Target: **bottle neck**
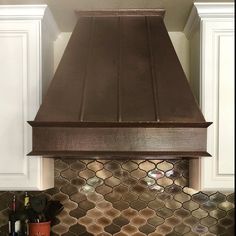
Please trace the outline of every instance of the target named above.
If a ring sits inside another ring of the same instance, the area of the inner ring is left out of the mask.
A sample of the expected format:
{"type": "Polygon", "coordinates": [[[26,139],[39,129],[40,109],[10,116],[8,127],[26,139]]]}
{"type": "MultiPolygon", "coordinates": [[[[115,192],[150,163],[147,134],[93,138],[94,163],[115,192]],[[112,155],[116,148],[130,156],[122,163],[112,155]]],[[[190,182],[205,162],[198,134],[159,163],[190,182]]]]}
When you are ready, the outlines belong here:
{"type": "Polygon", "coordinates": [[[14,195],[13,198],[11,206],[11,209],[14,213],[16,210],[16,198],[14,195]]]}
{"type": "Polygon", "coordinates": [[[26,194],[24,198],[24,206],[25,208],[29,208],[29,196],[26,194]]]}

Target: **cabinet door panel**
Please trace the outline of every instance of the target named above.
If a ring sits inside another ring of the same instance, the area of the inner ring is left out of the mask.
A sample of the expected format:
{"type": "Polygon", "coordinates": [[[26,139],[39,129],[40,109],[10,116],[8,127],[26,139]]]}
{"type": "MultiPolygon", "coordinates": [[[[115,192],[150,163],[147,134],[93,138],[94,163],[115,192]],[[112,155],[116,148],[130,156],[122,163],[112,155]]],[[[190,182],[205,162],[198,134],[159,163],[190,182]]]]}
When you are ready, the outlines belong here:
{"type": "Polygon", "coordinates": [[[44,177],[42,171],[53,170],[53,163],[40,157],[31,158],[26,155],[31,151],[31,128],[26,121],[33,120],[39,107],[41,98],[41,76],[40,32],[40,25],[39,20],[23,21],[11,20],[0,21],[0,190],[37,190],[53,186],[53,177],[46,175],[44,177]],[[49,181],[44,181],[45,177],[48,177],[49,181]],[[44,164],[48,161],[48,165],[44,164]]]}
{"type": "Polygon", "coordinates": [[[26,120],[27,108],[23,102],[24,100],[24,91],[27,87],[27,83],[23,68],[25,60],[23,51],[25,47],[26,38],[26,34],[8,33],[0,33],[0,43],[1,47],[0,52],[0,75],[1,73],[0,82],[0,106],[1,110],[0,121],[1,126],[0,131],[0,152],[1,158],[0,173],[5,174],[22,174],[24,171],[24,161],[25,157],[24,142],[25,139],[24,134],[25,133],[24,120],[26,120]]]}

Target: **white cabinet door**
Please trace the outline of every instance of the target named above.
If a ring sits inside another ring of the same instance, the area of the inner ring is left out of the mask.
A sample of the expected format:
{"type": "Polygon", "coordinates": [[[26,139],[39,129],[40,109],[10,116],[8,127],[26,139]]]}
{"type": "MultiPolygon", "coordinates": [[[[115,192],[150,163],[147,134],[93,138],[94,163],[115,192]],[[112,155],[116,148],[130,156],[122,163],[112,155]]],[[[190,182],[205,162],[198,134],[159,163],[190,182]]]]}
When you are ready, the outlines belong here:
{"type": "Polygon", "coordinates": [[[0,190],[39,190],[53,187],[53,160],[46,159],[41,157],[30,157],[26,155],[31,151],[31,138],[32,140],[31,128],[27,121],[34,119],[40,105],[42,92],[42,82],[41,75],[43,74],[41,63],[42,59],[41,56],[41,20],[11,20],[0,20],[0,190]]]}
{"type": "MultiPolygon", "coordinates": [[[[208,152],[213,156],[192,161],[190,165],[190,181],[191,187],[201,190],[208,191],[232,191],[234,188],[234,162],[235,150],[234,139],[235,141],[234,131],[235,127],[234,122],[234,105],[234,100],[235,92],[234,87],[235,83],[234,72],[234,24],[233,13],[234,3],[196,3],[192,13],[192,22],[196,25],[196,19],[194,20],[193,13],[197,14],[199,18],[198,27],[190,40],[199,49],[199,56],[193,54],[192,60],[196,63],[196,67],[200,68],[199,77],[196,74],[191,77],[200,81],[193,83],[199,85],[199,100],[202,111],[207,121],[212,121],[213,123],[208,129],[208,144],[207,142],[208,152]],[[199,43],[197,46],[196,39],[199,34],[199,43]],[[197,63],[196,58],[200,59],[197,63]]],[[[188,21],[188,27],[190,26],[188,21]]]]}
{"type": "Polygon", "coordinates": [[[213,122],[208,133],[208,152],[212,154],[212,158],[204,158],[201,163],[202,175],[202,188],[206,190],[231,190],[234,186],[234,39],[233,20],[217,20],[213,21],[206,20],[202,22],[203,31],[202,40],[204,43],[204,51],[202,51],[202,76],[200,94],[200,102],[202,110],[206,120],[213,122]]]}

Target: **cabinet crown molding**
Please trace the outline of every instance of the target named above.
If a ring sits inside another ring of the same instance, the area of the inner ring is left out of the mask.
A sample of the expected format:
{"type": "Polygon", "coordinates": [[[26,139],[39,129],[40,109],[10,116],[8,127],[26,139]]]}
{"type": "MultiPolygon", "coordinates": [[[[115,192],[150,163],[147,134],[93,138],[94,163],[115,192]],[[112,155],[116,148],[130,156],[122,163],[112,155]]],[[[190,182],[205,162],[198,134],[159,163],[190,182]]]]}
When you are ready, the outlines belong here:
{"type": "Polygon", "coordinates": [[[59,35],[60,32],[56,22],[47,4],[42,4],[40,5],[0,5],[0,20],[41,20],[45,21],[48,27],[50,27],[50,30],[53,34],[55,38],[59,35]]]}
{"type": "Polygon", "coordinates": [[[184,28],[184,32],[187,38],[191,38],[191,36],[194,30],[201,20],[211,19],[215,19],[220,18],[220,19],[225,18],[233,18],[234,16],[234,2],[229,2],[225,3],[221,2],[195,2],[193,6],[191,11],[184,28]]]}

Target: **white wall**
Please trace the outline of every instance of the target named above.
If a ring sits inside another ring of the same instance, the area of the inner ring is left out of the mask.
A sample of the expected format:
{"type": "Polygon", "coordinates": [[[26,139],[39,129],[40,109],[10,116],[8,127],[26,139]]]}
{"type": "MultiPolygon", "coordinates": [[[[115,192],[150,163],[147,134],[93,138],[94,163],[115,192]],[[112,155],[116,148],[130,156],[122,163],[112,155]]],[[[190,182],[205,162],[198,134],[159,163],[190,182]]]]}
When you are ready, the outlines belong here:
{"type": "MultiPolygon", "coordinates": [[[[184,33],[182,32],[169,32],[169,36],[170,36],[172,42],[182,66],[187,77],[188,79],[189,77],[189,42],[184,33]]],[[[71,35],[71,32],[62,32],[57,39],[54,44],[54,71],[55,71],[60,61],[66,46],[68,42],[71,35]]]]}

